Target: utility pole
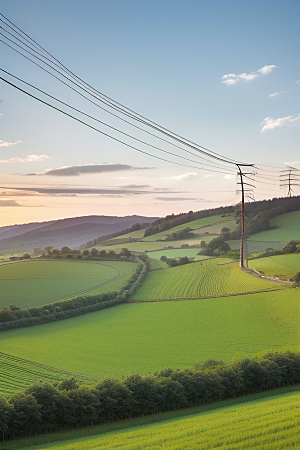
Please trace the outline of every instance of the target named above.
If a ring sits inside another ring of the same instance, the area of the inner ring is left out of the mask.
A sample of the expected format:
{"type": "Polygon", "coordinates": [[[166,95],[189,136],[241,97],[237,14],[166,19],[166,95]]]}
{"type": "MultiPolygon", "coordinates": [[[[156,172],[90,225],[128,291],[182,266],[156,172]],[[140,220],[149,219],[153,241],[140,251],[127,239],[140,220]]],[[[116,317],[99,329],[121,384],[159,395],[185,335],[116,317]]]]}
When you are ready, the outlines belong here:
{"type": "Polygon", "coordinates": [[[282,177],[286,177],[280,179],[280,187],[288,187],[288,197],[291,197],[293,192],[292,188],[293,184],[295,186],[300,186],[300,185],[296,183],[298,180],[298,183],[300,182],[300,174],[294,172],[299,172],[299,169],[298,169],[288,166],[288,169],[286,169],[280,172],[284,172],[279,176],[282,177]],[[285,183],[287,184],[282,184],[285,183]]]}
{"type": "Polygon", "coordinates": [[[248,190],[244,187],[246,186],[250,186],[254,189],[254,186],[247,183],[243,180],[243,176],[248,175],[253,175],[250,173],[243,173],[241,169],[241,165],[242,166],[252,167],[254,165],[247,164],[249,165],[236,164],[238,168],[238,172],[237,173],[240,177],[240,182],[236,184],[242,185],[241,186],[241,191],[242,195],[241,204],[241,230],[240,253],[240,267],[242,268],[247,267],[247,260],[245,252],[245,240],[246,242],[245,235],[245,192],[248,190]]]}

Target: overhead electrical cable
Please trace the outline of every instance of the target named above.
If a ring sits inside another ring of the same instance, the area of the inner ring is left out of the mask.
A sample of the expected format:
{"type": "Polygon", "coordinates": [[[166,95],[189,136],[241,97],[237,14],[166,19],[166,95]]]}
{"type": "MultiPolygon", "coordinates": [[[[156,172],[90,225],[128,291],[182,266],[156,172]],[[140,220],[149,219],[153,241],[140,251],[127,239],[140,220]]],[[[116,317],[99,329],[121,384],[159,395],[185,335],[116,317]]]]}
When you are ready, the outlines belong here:
{"type": "Polygon", "coordinates": [[[194,168],[200,170],[209,171],[224,174],[230,174],[225,172],[215,171],[211,169],[204,169],[200,167],[192,166],[168,160],[144,151],[110,135],[100,130],[70,114],[52,105],[37,97],[15,85],[2,77],[0,77],[0,81],[1,80],[32,98],[65,115],[90,128],[118,142],[124,145],[137,151],[157,159],[174,164],[186,167],[194,168]]]}
{"type": "MultiPolygon", "coordinates": [[[[12,77],[36,90],[49,97],[69,108],[84,115],[89,118],[94,120],[114,130],[141,143],[168,154],[194,163],[199,164],[199,162],[183,156],[177,155],[173,153],[155,146],[132,136],[122,131],[121,131],[114,127],[88,114],[87,114],[80,110],[68,104],[49,94],[42,90],[23,80],[13,75],[0,67],[1,71],[12,77]]],[[[202,163],[202,165],[211,167],[216,168],[214,165],[202,163]]],[[[226,174],[228,172],[221,172],[226,174]]]]}
{"type": "MultiPolygon", "coordinates": [[[[66,70],[74,76],[91,89],[98,93],[99,97],[100,95],[102,103],[104,98],[111,104],[105,103],[109,106],[121,112],[131,118],[151,127],[157,131],[161,132],[184,145],[190,146],[192,148],[203,153],[207,156],[229,164],[236,164],[237,162],[229,158],[223,156],[204,147],[194,143],[174,133],[152,121],[137,113],[98,91],[97,91],[70,71],[59,61],[52,55],[29,36],[25,33],[12,22],[0,13],[2,17],[10,23],[36,44],[52,58],[56,61],[66,70]]],[[[31,55],[33,56],[39,59],[36,55],[31,55]]],[[[26,49],[21,48],[29,53],[26,49]]],[[[90,91],[88,95],[92,95],[90,91]]],[[[14,43],[15,46],[19,44],[14,43]]],[[[52,66],[51,69],[55,70],[52,66]]],[[[43,61],[44,64],[48,64],[46,63],[43,61]]]]}
{"type": "MultiPolygon", "coordinates": [[[[2,42],[13,50],[26,58],[46,72],[67,86],[71,89],[76,92],[81,96],[85,98],[96,106],[108,112],[114,116],[119,118],[129,124],[141,130],[146,132],[146,133],[158,138],[163,141],[188,153],[189,153],[195,157],[197,157],[206,161],[212,162],[212,161],[208,159],[193,153],[188,150],[181,147],[171,142],[161,138],[133,124],[125,120],[103,108],[99,105],[85,96],[74,88],[50,72],[28,57],[12,47],[8,44],[0,39],[0,42],[2,42]]],[[[220,167],[225,170],[225,168],[220,164],[222,163],[215,163],[215,168],[220,167]]],[[[198,148],[194,150],[198,151],[198,148]]],[[[60,75],[64,76],[63,74],[60,75]]],[[[225,164],[225,161],[224,163],[221,164],[225,164]]]]}

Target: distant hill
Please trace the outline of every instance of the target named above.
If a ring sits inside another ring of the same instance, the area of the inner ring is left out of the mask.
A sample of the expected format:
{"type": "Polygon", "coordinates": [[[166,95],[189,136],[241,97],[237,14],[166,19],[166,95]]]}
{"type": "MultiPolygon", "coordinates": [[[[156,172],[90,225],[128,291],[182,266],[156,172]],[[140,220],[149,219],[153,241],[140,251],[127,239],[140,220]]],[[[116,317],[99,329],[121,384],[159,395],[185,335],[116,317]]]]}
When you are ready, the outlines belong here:
{"type": "Polygon", "coordinates": [[[63,246],[76,247],[87,241],[116,232],[127,229],[136,223],[149,224],[158,219],[156,218],[133,215],[124,217],[110,216],[87,216],[64,219],[46,222],[0,227],[0,248],[2,253],[6,253],[9,251],[19,252],[32,250],[34,248],[44,248],[50,245],[59,248],[63,246]]]}

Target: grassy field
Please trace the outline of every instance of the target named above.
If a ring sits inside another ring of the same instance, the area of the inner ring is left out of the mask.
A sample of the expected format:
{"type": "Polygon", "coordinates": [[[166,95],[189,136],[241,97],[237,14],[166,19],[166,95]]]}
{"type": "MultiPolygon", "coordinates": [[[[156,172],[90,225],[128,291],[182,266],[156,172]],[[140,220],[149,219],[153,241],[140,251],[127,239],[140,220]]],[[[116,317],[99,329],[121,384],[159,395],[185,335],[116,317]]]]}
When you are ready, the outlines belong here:
{"type": "Polygon", "coordinates": [[[222,259],[211,259],[172,268],[157,272],[150,273],[142,285],[133,296],[132,300],[170,299],[193,298],[213,297],[273,289],[282,289],[282,285],[250,275],[244,272],[238,267],[238,263],[231,263],[225,264],[230,260],[222,259]]]}
{"type": "Polygon", "coordinates": [[[296,351],[300,343],[300,328],[299,289],[286,289],[281,291],[203,300],[125,304],[66,320],[26,328],[7,331],[0,334],[0,346],[2,351],[8,354],[75,373],[98,379],[107,376],[122,376],[133,372],[147,374],[166,367],[180,368],[197,364],[209,359],[223,360],[227,362],[237,355],[243,356],[270,349],[290,349],[296,351]]]}
{"type": "Polygon", "coordinates": [[[22,308],[44,304],[59,300],[84,293],[87,295],[116,290],[120,289],[131,275],[136,265],[135,263],[120,261],[101,262],[97,261],[24,261],[14,263],[4,264],[0,266],[0,300],[1,308],[7,307],[13,304],[22,308]]]}
{"type": "MultiPolygon", "coordinates": [[[[159,250],[148,253],[148,256],[155,259],[160,259],[162,255],[163,256],[166,256],[168,258],[185,257],[183,256],[193,257],[197,256],[197,255],[200,250],[200,248],[184,248],[182,249],[178,248],[180,249],[159,250]]],[[[203,259],[207,258],[204,255],[203,259]]]]}
{"type": "Polygon", "coordinates": [[[300,272],[300,253],[294,254],[278,255],[270,257],[261,258],[250,260],[248,264],[250,268],[254,269],[260,272],[265,275],[279,278],[284,280],[288,280],[298,272],[300,272]]]}
{"type": "MultiPolygon", "coordinates": [[[[275,250],[281,249],[283,247],[283,243],[279,241],[261,241],[257,240],[257,241],[247,239],[247,254],[266,252],[266,249],[271,248],[275,250]]],[[[228,243],[232,250],[239,250],[240,248],[240,240],[228,240],[230,241],[225,241],[228,243]]]]}
{"type": "Polygon", "coordinates": [[[205,227],[217,224],[220,229],[228,223],[232,222],[233,215],[226,215],[226,217],[222,217],[221,215],[216,215],[210,217],[199,219],[174,227],[169,230],[149,236],[143,239],[146,242],[150,241],[154,241],[158,239],[163,239],[168,234],[184,229],[188,227],[199,232],[199,228],[203,228],[203,233],[210,230],[205,227]]]}
{"type": "Polygon", "coordinates": [[[299,227],[300,219],[300,210],[296,211],[285,214],[278,216],[271,220],[271,226],[278,227],[272,230],[263,231],[255,234],[249,237],[249,240],[260,241],[279,241],[283,243],[287,243],[291,240],[300,240],[300,225],[299,227]]]}
{"type": "MultiPolygon", "coordinates": [[[[289,392],[270,397],[263,398],[227,406],[225,402],[221,406],[195,413],[184,416],[175,417],[143,425],[138,425],[126,428],[126,423],[119,425],[119,429],[109,432],[105,432],[105,426],[94,427],[85,432],[80,430],[75,431],[76,437],[68,440],[60,440],[59,434],[55,434],[57,441],[32,447],[26,445],[26,440],[20,441],[22,448],[12,442],[7,443],[8,450],[19,448],[26,450],[35,449],[62,450],[112,450],[116,449],[129,450],[142,450],[158,449],[177,450],[181,449],[192,450],[200,449],[205,450],[220,448],[224,450],[251,450],[255,448],[261,450],[289,450],[300,447],[300,427],[299,420],[300,396],[299,392],[289,392]]],[[[39,438],[31,438],[32,443],[39,438]]]]}
{"type": "Polygon", "coordinates": [[[59,369],[26,360],[22,358],[19,358],[0,352],[0,364],[1,368],[0,377],[0,395],[5,396],[11,395],[15,390],[24,389],[33,383],[41,381],[53,383],[61,381],[71,377],[76,377],[76,379],[87,382],[91,378],[86,377],[59,369]]]}

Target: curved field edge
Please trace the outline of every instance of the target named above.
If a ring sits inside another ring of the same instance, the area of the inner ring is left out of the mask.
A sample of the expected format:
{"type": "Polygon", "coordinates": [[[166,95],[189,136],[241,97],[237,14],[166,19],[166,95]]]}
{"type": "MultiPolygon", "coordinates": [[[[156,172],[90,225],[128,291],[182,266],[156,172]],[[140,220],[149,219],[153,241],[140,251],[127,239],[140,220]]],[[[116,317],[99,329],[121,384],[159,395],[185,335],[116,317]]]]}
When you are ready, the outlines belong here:
{"type": "Polygon", "coordinates": [[[290,449],[300,444],[299,423],[300,385],[288,387],[211,404],[199,407],[163,413],[90,427],[67,432],[55,433],[25,439],[21,439],[6,443],[6,450],[33,450],[33,448],[53,450],[92,450],[101,449],[111,450],[118,448],[133,450],[152,448],[165,448],[170,450],[181,448],[189,449],[200,448],[204,450],[212,448],[233,449],[239,450],[256,448],[274,450],[290,449]]]}
{"type": "Polygon", "coordinates": [[[160,271],[148,273],[144,282],[130,300],[185,299],[219,297],[272,290],[282,289],[283,285],[251,275],[243,271],[238,267],[238,263],[232,262],[228,264],[224,263],[219,264],[218,259],[214,260],[210,259],[160,271]]]}
{"type": "Polygon", "coordinates": [[[119,290],[132,274],[137,263],[124,261],[111,261],[107,262],[89,261],[45,261],[24,261],[0,266],[0,272],[1,308],[8,307],[11,305],[15,305],[21,308],[44,305],[81,295],[92,295],[106,292],[119,290]]]}
{"type": "Polygon", "coordinates": [[[267,276],[278,277],[279,279],[288,280],[300,271],[300,253],[296,253],[294,254],[277,255],[261,258],[253,259],[248,261],[249,268],[253,269],[267,276]]]}
{"type": "Polygon", "coordinates": [[[222,298],[186,301],[123,304],[112,308],[62,321],[2,332],[0,336],[1,350],[14,356],[48,365],[97,379],[104,377],[121,377],[132,373],[149,374],[166,367],[180,368],[201,363],[210,358],[227,362],[236,356],[253,355],[265,350],[289,349],[296,352],[300,345],[300,323],[299,289],[286,289],[280,291],[222,298]]]}
{"type": "Polygon", "coordinates": [[[70,372],[50,366],[29,361],[23,358],[19,358],[2,352],[0,352],[0,365],[1,369],[0,376],[0,395],[5,396],[9,396],[17,390],[24,389],[35,382],[45,382],[56,383],[73,377],[81,381],[89,382],[94,380],[80,374],[70,372]]]}

